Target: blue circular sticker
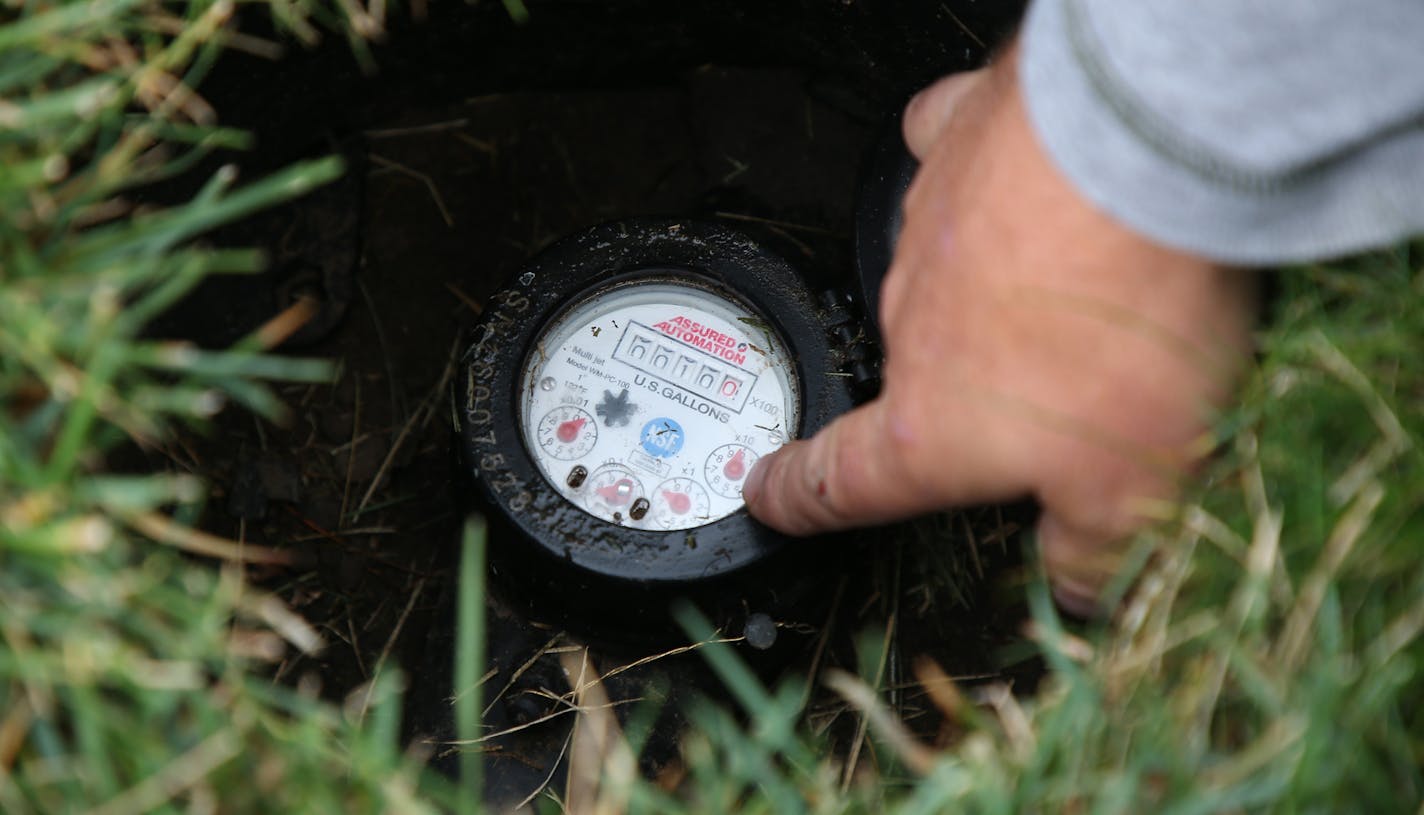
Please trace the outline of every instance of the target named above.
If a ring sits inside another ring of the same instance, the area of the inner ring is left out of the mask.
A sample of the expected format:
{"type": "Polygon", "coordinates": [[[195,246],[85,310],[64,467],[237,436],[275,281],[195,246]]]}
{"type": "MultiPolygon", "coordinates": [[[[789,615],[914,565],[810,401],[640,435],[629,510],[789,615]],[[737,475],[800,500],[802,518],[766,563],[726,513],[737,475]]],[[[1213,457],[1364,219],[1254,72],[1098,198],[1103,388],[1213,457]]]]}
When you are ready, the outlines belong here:
{"type": "Polygon", "coordinates": [[[685,438],[683,429],[678,422],[669,418],[655,418],[645,424],[641,430],[640,439],[642,448],[652,456],[663,458],[671,457],[682,449],[685,438]]]}

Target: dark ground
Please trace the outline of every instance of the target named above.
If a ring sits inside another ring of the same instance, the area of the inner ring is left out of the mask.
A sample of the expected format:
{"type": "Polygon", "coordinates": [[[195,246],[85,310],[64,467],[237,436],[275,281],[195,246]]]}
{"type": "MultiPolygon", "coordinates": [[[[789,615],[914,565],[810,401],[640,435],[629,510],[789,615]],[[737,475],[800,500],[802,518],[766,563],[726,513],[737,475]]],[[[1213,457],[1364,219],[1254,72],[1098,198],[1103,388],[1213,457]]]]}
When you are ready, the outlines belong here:
{"type": "MultiPolygon", "coordinates": [[[[159,327],[217,344],[246,332],[303,293],[324,300],[323,312],[286,351],[340,360],[343,374],[335,385],[279,388],[295,419],[277,428],[229,410],[211,433],[187,440],[154,464],[196,470],[216,486],[204,524],[216,533],[300,551],[301,568],[253,574],[321,629],[329,645],[318,660],[291,659],[275,669],[282,680],[313,674],[338,699],[380,671],[403,669],[411,681],[411,734],[446,738],[452,573],[465,486],[453,463],[444,392],[461,336],[487,296],[532,254],[562,236],[603,221],[640,215],[698,215],[744,229],[825,285],[848,285],[857,180],[866,153],[908,93],[940,73],[976,65],[1017,12],[984,0],[948,5],[804,0],[800,3],[535,3],[531,24],[516,29],[496,5],[435,7],[426,21],[401,24],[375,52],[378,73],[364,76],[342,42],[273,62],[227,57],[204,89],[229,124],[256,131],[257,150],[234,159],[250,178],[304,156],[339,151],[350,160],[347,178],[311,197],[222,233],[221,242],[266,246],[274,264],[264,277],[213,283],[159,327]]],[[[914,658],[926,654],[967,679],[1036,674],[1018,661],[1017,523],[987,508],[901,529],[864,532],[837,569],[818,574],[820,603],[780,610],[778,645],[765,653],[738,646],[768,679],[856,663],[850,644],[855,632],[874,627],[894,633],[886,682],[907,721],[933,738],[940,724],[907,671],[914,658]]],[[[562,707],[538,691],[566,692],[556,655],[575,638],[532,622],[501,599],[494,575],[486,726],[496,731],[535,720],[562,707]]],[[[549,776],[572,718],[560,717],[491,742],[493,792],[506,801],[521,799],[549,776]]],[[[646,696],[654,686],[718,693],[696,653],[659,660],[607,682],[613,699],[646,696]]],[[[852,718],[828,695],[816,702],[810,721],[835,733],[852,718]]],[[[660,650],[624,644],[595,651],[604,671],[660,650]]],[[[670,755],[670,736],[646,758],[651,770],[670,755]]],[[[670,734],[679,718],[674,703],[663,715],[670,734]]]]}

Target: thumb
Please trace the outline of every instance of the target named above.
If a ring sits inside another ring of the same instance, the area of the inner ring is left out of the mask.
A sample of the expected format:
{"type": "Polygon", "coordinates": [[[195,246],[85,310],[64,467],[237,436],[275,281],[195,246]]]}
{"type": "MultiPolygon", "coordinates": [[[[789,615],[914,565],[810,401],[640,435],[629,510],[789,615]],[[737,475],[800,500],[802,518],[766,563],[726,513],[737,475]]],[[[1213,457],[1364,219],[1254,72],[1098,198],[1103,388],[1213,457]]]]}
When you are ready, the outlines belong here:
{"type": "Polygon", "coordinates": [[[906,144],[914,156],[921,161],[925,160],[931,147],[948,124],[961,103],[986,75],[988,68],[943,77],[914,96],[907,105],[903,117],[903,133],[906,144]]]}
{"type": "Polygon", "coordinates": [[[888,420],[883,397],[835,419],[811,439],[793,442],[759,460],[744,485],[743,496],[751,514],[765,524],[788,534],[803,535],[898,519],[938,507],[936,496],[907,487],[916,482],[909,477],[894,428],[888,420]]]}

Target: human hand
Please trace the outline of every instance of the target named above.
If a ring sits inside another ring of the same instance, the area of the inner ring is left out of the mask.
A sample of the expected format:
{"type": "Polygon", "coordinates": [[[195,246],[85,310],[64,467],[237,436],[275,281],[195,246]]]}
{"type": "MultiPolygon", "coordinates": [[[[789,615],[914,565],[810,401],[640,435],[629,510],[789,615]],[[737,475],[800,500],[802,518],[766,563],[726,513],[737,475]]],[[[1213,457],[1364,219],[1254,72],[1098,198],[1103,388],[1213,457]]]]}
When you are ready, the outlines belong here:
{"type": "Polygon", "coordinates": [[[1043,509],[1038,528],[1039,549],[1060,604],[1082,614],[1096,609],[1098,595],[1119,565],[1126,538],[1146,521],[1151,504],[1175,497],[1180,475],[1210,449],[1206,436],[1214,410],[1226,402],[1249,356],[1255,276],[1161,246],[1128,230],[1082,198],[1049,161],[1032,130],[1017,82],[1014,53],[987,70],[945,78],[913,99],[905,113],[905,140],[922,164],[906,197],[904,227],[882,292],[880,321],[886,352],[883,392],[876,400],[835,420],[812,439],[794,442],[757,463],[743,491],[751,514],[775,529],[798,535],[884,522],[954,505],[1036,497],[1043,509]]]}

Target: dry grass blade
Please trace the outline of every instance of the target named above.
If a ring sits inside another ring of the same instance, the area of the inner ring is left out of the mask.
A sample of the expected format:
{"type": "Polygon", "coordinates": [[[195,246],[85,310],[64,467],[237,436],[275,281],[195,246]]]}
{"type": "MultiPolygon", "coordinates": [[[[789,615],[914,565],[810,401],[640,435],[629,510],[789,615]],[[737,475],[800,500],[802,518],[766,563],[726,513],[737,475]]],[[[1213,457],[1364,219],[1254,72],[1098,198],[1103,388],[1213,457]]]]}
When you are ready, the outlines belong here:
{"type": "MultiPolygon", "coordinates": [[[[215,32],[212,37],[212,41],[226,49],[234,51],[240,51],[263,59],[274,60],[280,59],[285,53],[283,46],[279,43],[230,28],[225,28],[215,32]]],[[[182,34],[188,24],[185,20],[166,14],[156,14],[147,18],[155,30],[172,35],[182,34]]]]}
{"type": "MultiPolygon", "coordinates": [[[[583,712],[582,708],[570,705],[524,723],[471,739],[455,739],[442,742],[446,745],[460,747],[483,744],[536,727],[569,714],[583,712]]],[[[644,700],[640,697],[609,702],[601,708],[611,709],[644,700]]],[[[555,701],[564,701],[561,697],[550,692],[536,693],[536,694],[555,701]]],[[[498,672],[492,669],[482,678],[481,684],[498,672]]]]}
{"type": "Polygon", "coordinates": [[[11,705],[0,725],[0,772],[8,775],[29,731],[33,718],[33,709],[29,701],[20,695],[11,705]]]}
{"type": "Polygon", "coordinates": [[[826,671],[824,682],[850,705],[861,712],[863,718],[875,732],[913,772],[922,775],[927,774],[934,765],[935,753],[916,739],[903,724],[879,699],[874,690],[850,673],[837,669],[826,671]]]}
{"type": "Polygon", "coordinates": [[[482,716],[488,716],[494,707],[523,675],[540,659],[551,651],[555,644],[564,636],[563,631],[552,636],[547,642],[513,672],[502,688],[492,697],[482,712],[482,716]]]}
{"type": "Polygon", "coordinates": [[[1317,331],[1309,337],[1309,346],[1318,364],[1329,373],[1353,391],[1364,404],[1382,437],[1376,445],[1336,480],[1329,489],[1329,497],[1338,507],[1346,504],[1390,463],[1411,446],[1411,438],[1398,417],[1366,375],[1334,344],[1323,334],[1317,331]]]}
{"type": "Polygon", "coordinates": [[[1244,560],[1246,544],[1222,522],[1197,504],[1184,511],[1176,539],[1155,548],[1164,553],[1140,579],[1127,605],[1118,615],[1116,623],[1119,633],[1100,665],[1109,689],[1113,692],[1123,692],[1131,684],[1159,674],[1166,656],[1177,647],[1206,635],[1216,628],[1216,621],[1199,614],[1183,618],[1174,613],[1184,585],[1192,570],[1193,556],[1203,539],[1213,542],[1236,561],[1244,560]]]}
{"type": "Polygon", "coordinates": [[[458,353],[459,341],[457,340],[450,350],[446,367],[435,386],[426,397],[421,406],[414,412],[393,441],[388,452],[370,483],[355,512],[355,517],[359,518],[363,514],[377,490],[383,483],[386,475],[407,439],[416,431],[426,425],[441,402],[440,397],[444,392],[455,371],[459,357],[458,353]]]}
{"type": "Polygon", "coordinates": [[[292,611],[279,599],[270,595],[259,596],[243,595],[238,600],[239,608],[260,620],[305,654],[310,655],[318,653],[324,646],[322,638],[306,620],[292,611]]]}
{"type": "Polygon", "coordinates": [[[591,681],[600,683],[625,672],[659,660],[696,650],[713,643],[732,643],[744,641],[744,636],[718,638],[696,642],[685,646],[680,646],[669,650],[643,657],[613,669],[591,681]]]}
{"type": "Polygon", "coordinates": [[[179,756],[157,773],[147,778],[104,804],[89,810],[89,815],[137,815],[154,810],[183,791],[197,784],[216,768],[235,757],[242,750],[242,743],[231,730],[221,730],[207,738],[185,753],[179,756]]]}
{"type": "MultiPolygon", "coordinates": [[[[1280,554],[1284,520],[1282,514],[1272,509],[1268,500],[1264,474],[1259,460],[1257,439],[1250,434],[1244,434],[1237,442],[1246,463],[1242,472],[1243,490],[1248,508],[1252,515],[1253,538],[1246,555],[1246,572],[1234,591],[1227,610],[1219,625],[1232,627],[1231,642],[1236,644],[1251,620],[1260,614],[1268,602],[1268,589],[1274,575],[1280,572],[1280,554]]],[[[1211,655],[1205,681],[1190,688],[1196,711],[1196,722],[1191,734],[1194,746],[1205,744],[1209,736],[1212,721],[1228,674],[1230,654],[1223,650],[1211,655]]]]}
{"type": "Polygon", "coordinates": [[[1356,499],[1336,524],[1315,567],[1304,582],[1296,604],[1292,609],[1277,644],[1276,657],[1288,671],[1299,665],[1311,643],[1311,636],[1317,615],[1328,591],[1344,562],[1369,526],[1373,515],[1385,496],[1385,490],[1379,483],[1373,482],[1361,488],[1356,499]]]}
{"type": "Polygon", "coordinates": [[[940,7],[949,18],[955,23],[957,27],[969,37],[979,47],[987,50],[989,46],[962,20],[957,16],[947,4],[941,2],[940,7]]]}
{"type": "Polygon", "coordinates": [[[1090,643],[1080,637],[1062,631],[1050,632],[1036,620],[1029,620],[1023,625],[1024,634],[1026,638],[1056,650],[1069,659],[1081,664],[1089,664],[1094,659],[1094,650],[1090,643]]]}
{"type": "Polygon", "coordinates": [[[161,514],[150,512],[132,515],[125,519],[131,527],[153,540],[174,546],[188,552],[218,559],[239,562],[290,565],[293,561],[291,553],[266,547],[248,545],[187,527],[161,514]]]}
{"type": "Polygon", "coordinates": [[[573,731],[569,757],[568,781],[565,798],[566,810],[573,815],[587,815],[624,812],[629,791],[637,779],[636,761],[622,734],[607,693],[585,648],[578,652],[561,654],[561,663],[571,687],[577,689],[575,700],[578,712],[573,731]]]}
{"type": "Polygon", "coordinates": [[[363,135],[372,139],[396,138],[417,135],[424,135],[462,129],[469,124],[469,118],[458,118],[450,120],[433,122],[427,124],[398,127],[369,129],[362,131],[363,135]]]}
{"type": "Polygon", "coordinates": [[[258,346],[264,349],[272,349],[279,345],[307,324],[319,312],[319,304],[314,298],[303,296],[276,315],[271,318],[254,332],[253,339],[258,346]]]}
{"type": "Polygon", "coordinates": [[[835,622],[842,603],[848,578],[843,575],[839,580],[828,611],[812,654],[805,687],[802,694],[802,706],[805,707],[809,702],[818,677],[835,622]]]}
{"type": "Polygon", "coordinates": [[[822,227],[785,221],[746,214],[727,211],[715,211],[713,215],[720,218],[761,224],[769,226],[779,227],[783,229],[799,231],[820,235],[838,237],[836,232],[822,227]]]}
{"type": "Polygon", "coordinates": [[[1007,684],[997,683],[984,689],[984,700],[994,709],[1004,733],[1016,755],[1025,757],[1031,754],[1037,741],[1034,735],[1031,719],[1015,697],[1007,684]]]}
{"type": "Polygon", "coordinates": [[[554,776],[562,764],[572,742],[573,736],[572,730],[565,740],[555,760],[551,763],[549,772],[538,786],[531,791],[526,797],[513,807],[514,811],[523,811],[537,797],[548,788],[554,776]]]}
{"type": "Polygon", "coordinates": [[[365,437],[361,436],[363,400],[360,377],[352,377],[354,402],[351,435],[351,439],[345,446],[346,463],[342,489],[342,496],[338,518],[343,524],[351,517],[347,515],[355,464],[360,443],[365,437]]]}
{"type": "MultiPolygon", "coordinates": [[[[869,724],[869,716],[862,715],[859,722],[842,778],[841,787],[842,794],[848,791],[854,777],[869,724]]],[[[886,620],[884,642],[875,671],[874,679],[878,686],[883,680],[895,638],[896,633],[897,615],[893,610],[886,620]]],[[[892,596],[898,597],[898,585],[892,596]]]]}
{"type": "Polygon", "coordinates": [[[1306,727],[1301,721],[1288,717],[1273,722],[1264,733],[1253,742],[1240,749],[1232,761],[1223,762],[1204,770],[1201,781],[1208,785],[1227,787],[1237,785],[1273,767],[1285,766],[1298,760],[1305,747],[1302,737],[1306,727]]]}
{"type": "Polygon", "coordinates": [[[927,656],[921,656],[914,661],[913,670],[920,685],[925,691],[934,705],[948,720],[961,724],[969,724],[974,717],[975,709],[960,691],[956,683],[935,660],[927,656]]]}
{"type": "Polygon", "coordinates": [[[434,204],[447,227],[453,228],[454,224],[448,209],[433,179],[427,174],[412,169],[385,157],[373,153],[368,156],[372,162],[383,168],[392,170],[422,183],[429,193],[434,204]]]}
{"type": "Polygon", "coordinates": [[[363,698],[358,719],[364,719],[370,704],[377,682],[395,644],[399,637],[408,618],[423,590],[426,582],[424,577],[418,581],[388,638],[377,661],[363,698]]]}

